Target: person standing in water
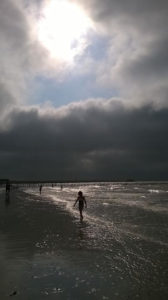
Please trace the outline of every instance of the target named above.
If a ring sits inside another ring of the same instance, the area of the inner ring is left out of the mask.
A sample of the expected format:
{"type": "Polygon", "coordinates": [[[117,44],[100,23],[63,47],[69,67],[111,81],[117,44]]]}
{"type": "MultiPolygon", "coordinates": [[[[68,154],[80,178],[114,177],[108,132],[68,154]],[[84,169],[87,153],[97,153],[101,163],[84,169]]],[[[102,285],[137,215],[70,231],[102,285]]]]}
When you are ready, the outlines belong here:
{"type": "Polygon", "coordinates": [[[75,208],[76,203],[79,202],[79,209],[80,215],[80,219],[83,220],[83,216],[82,212],[84,207],[84,203],[86,208],[87,206],[87,204],[84,196],[83,195],[83,194],[80,190],[78,193],[78,196],[75,202],[74,206],[75,208]]]}
{"type": "Polygon", "coordinates": [[[42,191],[42,183],[39,187],[40,195],[42,191]]]}
{"type": "Polygon", "coordinates": [[[9,194],[10,193],[10,189],[11,187],[9,182],[7,182],[6,185],[6,194],[9,194]]]}

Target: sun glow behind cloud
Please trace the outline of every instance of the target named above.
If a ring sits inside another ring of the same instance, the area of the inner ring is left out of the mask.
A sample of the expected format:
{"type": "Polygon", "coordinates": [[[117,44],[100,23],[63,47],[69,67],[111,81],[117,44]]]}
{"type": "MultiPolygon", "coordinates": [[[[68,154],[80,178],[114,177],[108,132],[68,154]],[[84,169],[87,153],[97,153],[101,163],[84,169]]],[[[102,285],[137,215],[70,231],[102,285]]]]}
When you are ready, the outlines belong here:
{"type": "Polygon", "coordinates": [[[84,11],[78,6],[66,0],[61,1],[57,0],[46,1],[46,2],[41,13],[41,16],[38,23],[37,28],[38,39],[49,52],[50,56],[65,62],[73,62],[74,57],[82,52],[85,48],[87,44],[87,40],[86,36],[89,30],[94,29],[93,23],[84,11]]]}

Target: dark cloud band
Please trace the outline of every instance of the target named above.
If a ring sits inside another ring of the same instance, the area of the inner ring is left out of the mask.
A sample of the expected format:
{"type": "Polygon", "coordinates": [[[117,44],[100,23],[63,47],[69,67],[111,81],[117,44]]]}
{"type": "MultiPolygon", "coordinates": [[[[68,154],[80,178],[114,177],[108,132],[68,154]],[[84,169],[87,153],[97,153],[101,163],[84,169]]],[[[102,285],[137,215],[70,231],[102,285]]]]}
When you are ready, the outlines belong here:
{"type": "Polygon", "coordinates": [[[36,110],[13,112],[12,119],[12,127],[7,131],[0,133],[1,147],[0,146],[1,155],[1,176],[6,176],[11,177],[13,173],[19,178],[35,178],[39,176],[42,178],[51,179],[57,178],[86,179],[120,178],[131,177],[139,179],[166,179],[168,162],[167,159],[168,143],[166,138],[168,133],[168,110],[156,110],[151,106],[146,106],[139,108],[127,108],[119,102],[109,101],[96,103],[87,101],[87,102],[70,106],[62,115],[56,111],[55,113],[42,115],[36,110]]]}

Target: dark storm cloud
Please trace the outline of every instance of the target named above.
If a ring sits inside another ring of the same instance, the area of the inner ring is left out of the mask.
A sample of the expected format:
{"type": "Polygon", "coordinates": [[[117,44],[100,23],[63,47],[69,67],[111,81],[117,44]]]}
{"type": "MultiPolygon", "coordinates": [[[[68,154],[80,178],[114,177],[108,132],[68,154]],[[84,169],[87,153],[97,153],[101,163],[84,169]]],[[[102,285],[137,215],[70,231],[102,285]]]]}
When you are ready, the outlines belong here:
{"type": "Polygon", "coordinates": [[[109,179],[133,177],[140,179],[166,179],[168,175],[167,172],[168,162],[167,158],[168,144],[166,137],[168,133],[168,110],[154,110],[152,106],[147,106],[132,109],[124,107],[121,102],[107,101],[103,101],[99,100],[96,104],[94,101],[88,101],[84,103],[70,105],[69,107],[50,113],[44,115],[36,109],[27,111],[13,112],[11,128],[7,131],[1,132],[0,136],[1,144],[0,148],[1,154],[1,175],[9,177],[40,179],[88,179],[92,180],[97,179],[109,179]]]}
{"type": "MultiPolygon", "coordinates": [[[[168,76],[167,71],[168,51],[168,36],[167,32],[168,22],[168,1],[108,0],[88,0],[72,1],[82,4],[94,19],[97,30],[97,42],[90,38],[90,44],[82,57],[76,58],[77,63],[74,70],[79,77],[84,73],[86,77],[92,76],[98,87],[96,96],[100,96],[99,90],[113,87],[123,98],[123,102],[108,100],[99,100],[95,99],[72,104],[59,109],[49,108],[19,108],[18,103],[28,103],[28,88],[33,89],[30,85],[36,75],[46,76],[48,80],[52,77],[56,80],[59,69],[59,63],[50,61],[45,51],[37,41],[37,36],[33,34],[36,25],[34,16],[38,13],[39,2],[41,6],[45,1],[19,1],[6,0],[0,2],[0,36],[1,40],[0,51],[1,58],[0,63],[1,74],[0,83],[0,177],[5,177],[21,179],[72,179],[76,180],[85,179],[109,179],[133,177],[140,179],[168,179],[168,162],[167,158],[168,144],[167,140],[168,128],[168,76]],[[129,106],[125,104],[129,99],[129,106]]],[[[73,86],[76,95],[83,99],[82,90],[79,85],[73,86]]],[[[62,90],[66,87],[61,73],[62,90]]],[[[83,81],[83,89],[87,88],[83,81]]],[[[54,99],[61,96],[53,95],[54,99]]]]}

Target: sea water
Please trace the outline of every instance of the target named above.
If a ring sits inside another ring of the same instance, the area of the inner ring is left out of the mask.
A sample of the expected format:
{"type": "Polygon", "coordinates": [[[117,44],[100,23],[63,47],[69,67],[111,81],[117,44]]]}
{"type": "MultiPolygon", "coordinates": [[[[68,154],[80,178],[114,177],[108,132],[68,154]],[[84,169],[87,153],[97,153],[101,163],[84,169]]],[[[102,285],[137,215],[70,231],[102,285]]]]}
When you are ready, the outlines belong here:
{"type": "Polygon", "coordinates": [[[143,182],[119,183],[112,182],[108,183],[78,183],[50,186],[44,185],[40,194],[38,186],[26,188],[20,187],[16,190],[11,191],[10,199],[6,199],[2,189],[1,194],[0,255],[2,279],[0,293],[0,299],[5,299],[11,295],[15,296],[19,299],[63,299],[67,300],[90,299],[160,299],[167,299],[168,293],[168,183],[162,182],[143,182]],[[83,192],[87,202],[87,207],[84,211],[84,220],[80,221],[78,207],[73,207],[79,189],[83,192]],[[1,203],[4,195],[5,202],[1,203]]]}

